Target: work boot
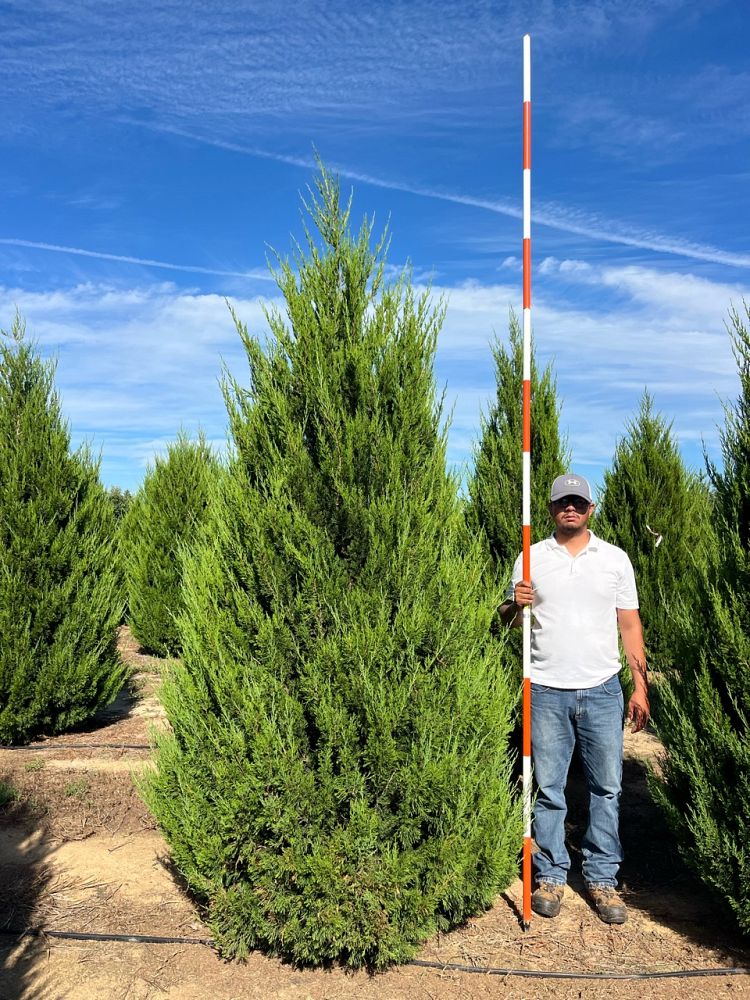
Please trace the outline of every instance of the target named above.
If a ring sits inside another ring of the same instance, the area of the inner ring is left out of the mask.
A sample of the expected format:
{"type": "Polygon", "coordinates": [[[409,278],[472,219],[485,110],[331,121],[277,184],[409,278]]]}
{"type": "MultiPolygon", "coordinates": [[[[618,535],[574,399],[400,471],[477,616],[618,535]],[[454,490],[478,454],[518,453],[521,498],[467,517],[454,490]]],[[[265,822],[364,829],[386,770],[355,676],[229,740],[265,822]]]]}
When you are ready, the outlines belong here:
{"type": "Polygon", "coordinates": [[[606,885],[587,885],[588,894],[596,909],[598,915],[602,921],[608,924],[624,924],[628,918],[626,905],[620,896],[614,888],[606,885]]]}
{"type": "Polygon", "coordinates": [[[547,917],[555,917],[559,913],[564,893],[564,885],[560,883],[540,881],[533,893],[531,899],[531,909],[539,915],[547,917]]]}

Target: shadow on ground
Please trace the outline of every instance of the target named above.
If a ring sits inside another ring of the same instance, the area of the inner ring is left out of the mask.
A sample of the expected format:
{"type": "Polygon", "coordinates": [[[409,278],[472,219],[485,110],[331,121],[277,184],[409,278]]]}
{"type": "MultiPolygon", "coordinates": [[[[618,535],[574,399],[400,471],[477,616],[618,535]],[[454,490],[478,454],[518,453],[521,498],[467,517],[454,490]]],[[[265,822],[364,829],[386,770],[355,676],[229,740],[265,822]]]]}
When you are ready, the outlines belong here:
{"type": "MultiPolygon", "coordinates": [[[[16,932],[41,923],[54,900],[55,892],[62,888],[53,870],[45,860],[49,850],[48,836],[43,825],[43,812],[37,804],[23,797],[8,800],[15,790],[12,773],[1,772],[0,783],[6,801],[0,807],[0,1000],[16,1000],[29,995],[31,977],[46,946],[41,939],[19,936],[16,932]]],[[[52,1000],[53,996],[61,997],[66,994],[50,992],[40,981],[36,973],[33,995],[40,1000],[52,1000]]]]}
{"type": "MultiPolygon", "coordinates": [[[[641,911],[651,919],[704,947],[716,948],[737,955],[738,964],[750,966],[750,942],[741,935],[731,912],[721,899],[696,877],[681,858],[674,838],[661,812],[652,799],[647,784],[647,766],[642,760],[627,756],[624,760],[620,831],[625,858],[620,873],[623,894],[632,911],[641,911]]],[[[577,752],[572,762],[566,791],[569,808],[566,826],[567,840],[572,862],[570,881],[571,889],[585,896],[581,870],[581,844],[588,818],[588,794],[582,766],[577,752]]]]}

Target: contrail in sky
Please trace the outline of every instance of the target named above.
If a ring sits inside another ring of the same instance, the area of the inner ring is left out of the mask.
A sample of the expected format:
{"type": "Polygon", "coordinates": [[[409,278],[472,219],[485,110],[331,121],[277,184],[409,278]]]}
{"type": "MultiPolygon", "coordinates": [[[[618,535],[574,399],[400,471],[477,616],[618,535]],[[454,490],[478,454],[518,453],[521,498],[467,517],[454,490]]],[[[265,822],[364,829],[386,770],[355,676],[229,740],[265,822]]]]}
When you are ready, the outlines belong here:
{"type": "Polygon", "coordinates": [[[176,271],[271,281],[276,280],[266,272],[256,270],[241,272],[213,269],[200,266],[183,265],[149,259],[144,259],[136,257],[89,250],[79,248],[13,238],[0,238],[0,244],[69,254],[104,260],[133,264],[176,271]]]}
{"type": "MultiPolygon", "coordinates": [[[[674,240],[652,232],[627,229],[605,220],[585,216],[582,212],[572,216],[554,207],[541,205],[538,201],[534,213],[534,222],[558,230],[605,242],[742,268],[750,267],[750,255],[733,253],[710,246],[679,240],[674,240]]],[[[484,199],[385,179],[336,165],[332,169],[342,177],[378,187],[478,208],[520,220],[522,216],[520,208],[510,201],[484,199]]],[[[277,153],[263,149],[207,137],[169,126],[153,126],[129,120],[132,124],[185,138],[221,149],[271,160],[306,169],[314,169],[318,166],[314,159],[277,153]]]]}

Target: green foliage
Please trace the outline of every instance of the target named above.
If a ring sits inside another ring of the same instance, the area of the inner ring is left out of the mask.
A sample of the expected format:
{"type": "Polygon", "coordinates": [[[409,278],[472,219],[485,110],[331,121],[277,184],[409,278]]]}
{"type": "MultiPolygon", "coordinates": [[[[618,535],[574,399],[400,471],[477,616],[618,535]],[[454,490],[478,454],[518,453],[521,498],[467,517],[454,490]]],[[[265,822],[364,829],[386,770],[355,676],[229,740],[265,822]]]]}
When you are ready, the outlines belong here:
{"type": "Polygon", "coordinates": [[[264,347],[237,322],[250,365],[250,389],[227,377],[225,390],[235,451],[202,540],[186,564],[183,656],[166,688],[165,703],[173,732],[160,737],[156,773],[146,777],[145,793],[188,883],[207,904],[210,922],[225,956],[241,957],[256,946],[305,964],[333,961],[376,967],[410,958],[425,939],[486,907],[516,874],[521,821],[511,779],[508,737],[518,692],[509,684],[502,639],[491,638],[489,626],[500,596],[486,588],[480,543],[468,539],[456,481],[445,472],[445,437],[431,369],[443,310],[416,296],[406,277],[392,286],[384,285],[382,243],[373,251],[368,221],[354,238],[336,181],[323,171],[308,209],[315,226],[293,264],[281,262],[275,277],[286,300],[286,319],[274,309],[267,314],[273,336],[264,347]]]}
{"type": "Polygon", "coordinates": [[[205,518],[211,492],[220,473],[220,464],[202,435],[194,443],[181,433],[175,442],[169,445],[166,458],[157,457],[153,468],[147,472],[142,488],[130,506],[122,526],[121,547],[126,575],[130,623],[134,634],[145,650],[161,655],[178,654],[180,646],[176,620],[182,609],[182,550],[191,546],[205,518]]]}
{"type": "MultiPolygon", "coordinates": [[[[508,574],[521,548],[522,494],[522,443],[523,337],[516,317],[511,313],[508,348],[496,342],[493,347],[497,386],[496,399],[487,416],[482,418],[481,439],[477,450],[475,471],[469,485],[470,500],[467,512],[470,524],[474,530],[482,529],[486,535],[494,567],[500,575],[508,574]]],[[[551,364],[539,375],[532,347],[531,368],[532,411],[531,464],[531,510],[532,542],[549,536],[551,523],[548,511],[549,491],[553,480],[565,471],[570,459],[566,444],[560,437],[556,385],[551,364]]]]}
{"type": "Polygon", "coordinates": [[[115,486],[110,488],[108,492],[109,497],[112,504],[115,519],[118,525],[121,523],[128,511],[133,501],[133,496],[129,490],[123,490],[119,487],[115,486]]]}
{"type": "Polygon", "coordinates": [[[750,560],[750,522],[747,492],[750,486],[750,312],[746,306],[744,317],[732,310],[730,328],[740,375],[741,393],[735,405],[726,408],[726,421],[722,432],[723,470],[709,464],[709,477],[715,493],[716,563],[701,574],[695,597],[681,605],[675,623],[679,669],[670,672],[655,688],[654,713],[658,731],[666,749],[662,776],[653,775],[652,787],[678,837],[682,853],[701,878],[726,900],[743,931],[750,934],[750,661],[750,606],[748,599],[750,560]]]}
{"type": "Polygon", "coordinates": [[[65,785],[63,789],[63,794],[67,797],[83,798],[89,790],[89,782],[85,779],[77,779],[65,785]]]}
{"type": "Polygon", "coordinates": [[[114,524],[112,507],[98,478],[98,467],[84,448],[71,454],[69,432],[61,416],[59,399],[54,389],[54,364],[43,361],[24,337],[24,326],[17,316],[10,334],[3,333],[0,342],[0,637],[0,743],[19,742],[40,731],[57,733],[75,725],[112,700],[124,682],[124,669],[116,653],[115,632],[122,606],[122,583],[114,555],[114,524]]]}
{"type": "Polygon", "coordinates": [[[672,617],[674,607],[682,600],[692,601],[697,582],[705,571],[714,548],[714,538],[711,526],[711,498],[705,480],[685,468],[670,425],[654,410],[652,397],[645,391],[637,416],[628,425],[626,435],[618,442],[612,466],[604,475],[604,486],[597,510],[596,531],[604,538],[627,552],[634,566],[650,666],[657,672],[676,664],[672,617]]]}
{"type": "Polygon", "coordinates": [[[4,780],[0,780],[0,808],[4,808],[18,800],[19,796],[18,790],[11,784],[4,780]]]}

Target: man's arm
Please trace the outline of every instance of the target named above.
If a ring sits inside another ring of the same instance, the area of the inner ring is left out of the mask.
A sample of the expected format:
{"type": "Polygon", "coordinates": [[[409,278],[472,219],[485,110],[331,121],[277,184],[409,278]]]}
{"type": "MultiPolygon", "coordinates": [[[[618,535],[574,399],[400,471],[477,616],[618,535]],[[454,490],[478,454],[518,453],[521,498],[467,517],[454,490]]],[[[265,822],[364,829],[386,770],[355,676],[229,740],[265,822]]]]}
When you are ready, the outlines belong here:
{"type": "Polygon", "coordinates": [[[527,581],[519,581],[514,588],[514,600],[510,601],[506,601],[499,607],[499,615],[503,624],[510,626],[521,626],[523,619],[522,611],[523,605],[532,603],[534,592],[531,583],[527,581]]]}
{"type": "Polygon", "coordinates": [[[646,726],[650,717],[650,708],[648,698],[648,682],[646,658],[640,614],[637,609],[623,609],[617,608],[618,624],[625,654],[634,681],[634,692],[628,704],[627,717],[633,724],[633,732],[638,732],[646,726]]]}

